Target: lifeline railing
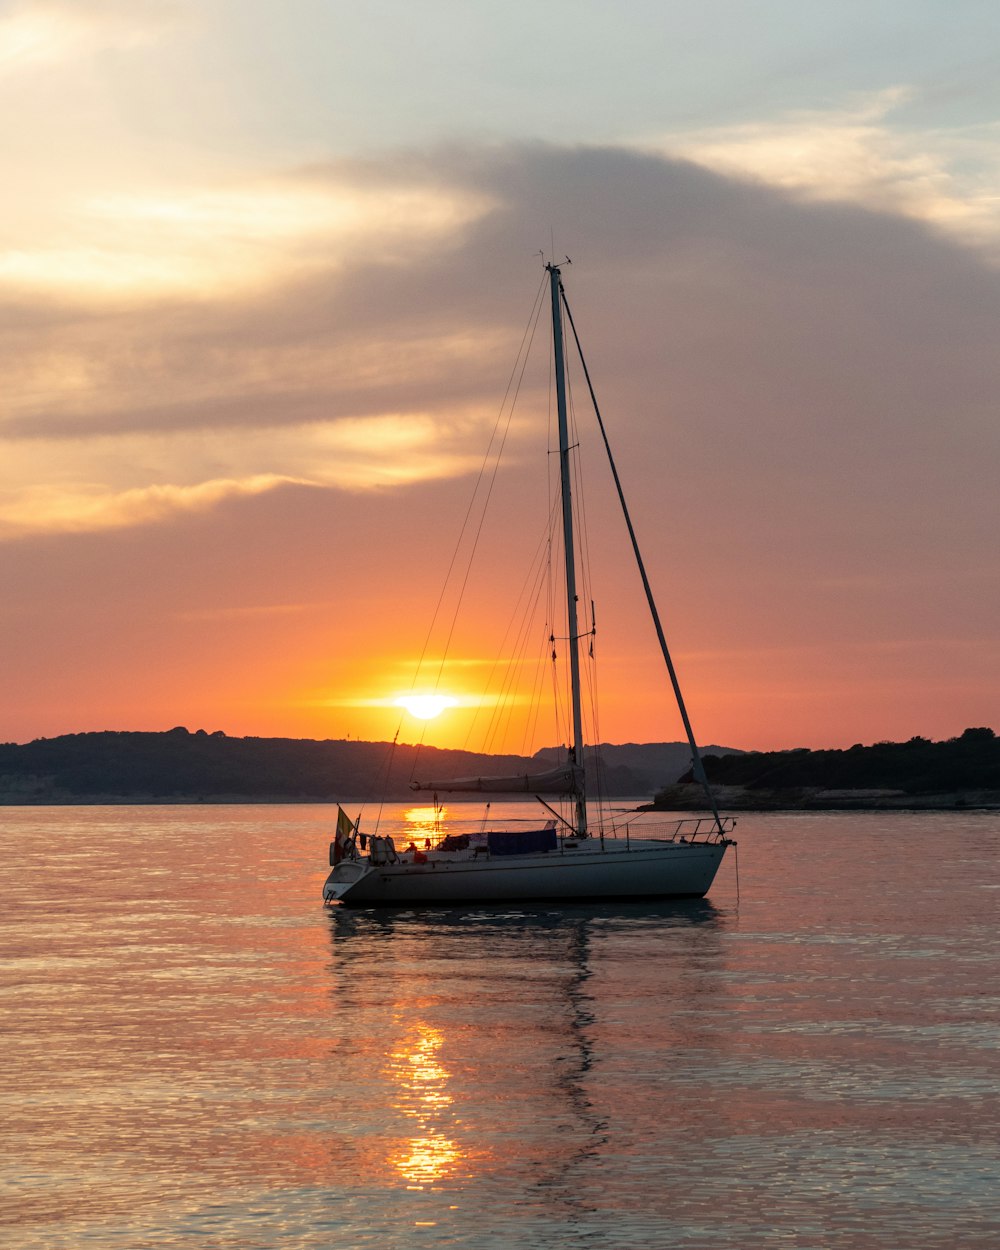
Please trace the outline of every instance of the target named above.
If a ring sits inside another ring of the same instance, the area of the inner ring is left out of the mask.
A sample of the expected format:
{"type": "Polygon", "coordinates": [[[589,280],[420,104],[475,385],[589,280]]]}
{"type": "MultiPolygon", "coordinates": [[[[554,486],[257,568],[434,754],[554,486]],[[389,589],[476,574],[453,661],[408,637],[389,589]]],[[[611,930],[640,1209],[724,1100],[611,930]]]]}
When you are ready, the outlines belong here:
{"type": "Polygon", "coordinates": [[[718,823],[714,815],[680,818],[675,821],[651,822],[642,814],[637,814],[635,818],[614,824],[601,835],[606,840],[624,840],[628,847],[632,842],[697,841],[712,842],[728,836],[735,830],[736,818],[729,816],[720,817],[718,823]]]}

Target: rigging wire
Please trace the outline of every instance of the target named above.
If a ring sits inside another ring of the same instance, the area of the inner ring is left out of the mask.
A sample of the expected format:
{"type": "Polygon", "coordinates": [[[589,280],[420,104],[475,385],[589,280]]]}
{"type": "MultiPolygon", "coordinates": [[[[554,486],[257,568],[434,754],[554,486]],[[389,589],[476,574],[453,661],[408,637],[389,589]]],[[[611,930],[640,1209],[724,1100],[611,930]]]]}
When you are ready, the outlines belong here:
{"type": "Polygon", "coordinates": [[[547,673],[547,657],[548,645],[547,636],[543,636],[539,641],[539,649],[535,663],[535,674],[529,698],[529,715],[526,719],[519,753],[523,756],[533,752],[532,748],[537,739],[539,717],[541,712],[541,689],[547,673]]]}
{"type": "Polygon", "coordinates": [[[676,701],[691,749],[694,775],[701,784],[708,799],[719,836],[724,835],[724,826],[713,791],[707,777],[659,616],[617,470],[577,332],[564,290],[560,282],[561,301],[570,325],[609,462],[624,517],[658,639],[676,701]]]}
{"type": "MultiPolygon", "coordinates": [[[[538,317],[542,306],[540,296],[536,296],[537,311],[533,325],[526,329],[522,341],[523,355],[521,361],[521,367],[503,431],[494,459],[472,544],[466,564],[465,571],[435,684],[435,690],[438,688],[471,571],[474,557],[482,532],[486,514],[496,481],[500,463],[523,379],[538,317]],[[528,341],[526,350],[523,345],[526,337],[528,341]]],[[[485,475],[485,469],[493,442],[492,437],[480,476],[480,481],[485,475]]],[[[494,428],[494,439],[499,426],[503,410],[502,406],[494,428]]],[[[509,380],[504,399],[505,405],[510,392],[512,382],[509,380]]]]}
{"type": "Polygon", "coordinates": [[[535,619],[541,581],[536,579],[535,591],[532,601],[521,625],[517,643],[509,660],[501,692],[494,709],[490,733],[487,737],[485,750],[491,753],[497,740],[501,742],[509,736],[511,723],[517,700],[517,693],[520,682],[520,674],[524,668],[529,645],[532,638],[531,624],[535,619]]]}
{"type": "MultiPolygon", "coordinates": [[[[531,347],[544,303],[545,278],[543,277],[535,296],[506,388],[467,508],[415,670],[413,685],[417,685],[447,592],[457,565],[460,552],[469,530],[477,499],[485,483],[485,498],[481,501],[479,518],[473,537],[455,607],[433,687],[435,692],[439,687],[483,526],[525,371],[531,347]],[[492,460],[492,472],[487,472],[492,460]],[[502,420],[507,409],[506,423],[502,420]],[[499,446],[493,450],[499,438],[499,446]]],[[[413,779],[423,735],[415,753],[411,780],[413,779]]]]}
{"type": "MultiPolygon", "coordinates": [[[[501,664],[501,657],[507,656],[498,697],[493,704],[493,710],[485,732],[486,751],[500,733],[499,724],[505,709],[510,717],[519,680],[518,675],[524,664],[524,658],[530,638],[530,626],[536,615],[544,581],[546,534],[536,548],[497,654],[484,685],[487,691],[493,687],[496,673],[501,664]],[[513,632],[514,642],[507,645],[513,632]]],[[[474,723],[487,700],[484,692],[473,718],[474,723]]],[[[467,748],[474,726],[470,724],[465,743],[467,748]]]]}
{"type": "MultiPolygon", "coordinates": [[[[400,729],[398,728],[391,742],[383,753],[373,780],[373,790],[381,795],[376,815],[374,828],[371,834],[376,835],[382,818],[385,801],[391,779],[392,764],[398,742],[400,729]]],[[[362,802],[355,825],[355,833],[360,831],[361,818],[369,804],[362,802]]]]}

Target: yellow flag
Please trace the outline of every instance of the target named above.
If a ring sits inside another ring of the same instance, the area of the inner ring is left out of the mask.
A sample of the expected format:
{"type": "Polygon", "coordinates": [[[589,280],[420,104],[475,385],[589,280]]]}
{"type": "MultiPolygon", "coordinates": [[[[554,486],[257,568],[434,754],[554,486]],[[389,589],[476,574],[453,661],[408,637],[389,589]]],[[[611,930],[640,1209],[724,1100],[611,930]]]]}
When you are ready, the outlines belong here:
{"type": "Polygon", "coordinates": [[[346,813],[340,806],[338,806],[337,833],[344,842],[349,839],[354,830],[354,826],[346,813]]]}

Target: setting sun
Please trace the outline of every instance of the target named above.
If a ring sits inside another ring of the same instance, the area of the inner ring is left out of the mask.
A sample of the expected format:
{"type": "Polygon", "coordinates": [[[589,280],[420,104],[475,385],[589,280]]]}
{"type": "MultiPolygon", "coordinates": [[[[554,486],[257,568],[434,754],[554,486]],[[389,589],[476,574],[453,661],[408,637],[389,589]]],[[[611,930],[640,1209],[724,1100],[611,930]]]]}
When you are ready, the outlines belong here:
{"type": "Polygon", "coordinates": [[[435,718],[444,710],[457,705],[457,700],[450,696],[432,694],[432,695],[412,694],[401,696],[395,700],[395,704],[406,709],[410,714],[419,719],[427,720],[435,718]]]}

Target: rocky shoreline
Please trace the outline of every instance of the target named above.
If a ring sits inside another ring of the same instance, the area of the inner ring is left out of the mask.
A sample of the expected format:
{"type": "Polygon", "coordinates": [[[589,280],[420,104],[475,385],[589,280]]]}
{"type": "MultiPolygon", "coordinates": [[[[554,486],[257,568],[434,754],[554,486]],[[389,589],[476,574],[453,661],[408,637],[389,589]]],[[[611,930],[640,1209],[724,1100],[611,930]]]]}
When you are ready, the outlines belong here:
{"type": "MultiPolygon", "coordinates": [[[[928,794],[915,794],[893,789],[827,789],[811,787],[765,789],[756,787],[712,785],[719,811],[799,811],[822,810],[894,811],[1000,810],[1000,790],[970,790],[928,794]]],[[[658,793],[655,802],[641,806],[643,811],[710,811],[704,790],[698,784],[686,783],[665,788],[658,793]]]]}

